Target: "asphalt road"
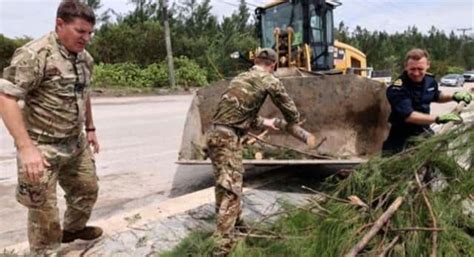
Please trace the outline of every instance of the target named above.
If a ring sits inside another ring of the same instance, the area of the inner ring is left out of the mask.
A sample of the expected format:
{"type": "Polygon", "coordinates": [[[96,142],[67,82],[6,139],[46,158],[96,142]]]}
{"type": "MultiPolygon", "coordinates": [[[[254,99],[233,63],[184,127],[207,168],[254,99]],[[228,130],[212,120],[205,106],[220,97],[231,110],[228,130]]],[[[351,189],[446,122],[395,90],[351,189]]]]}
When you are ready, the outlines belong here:
{"type": "MultiPolygon", "coordinates": [[[[192,98],[191,94],[179,96],[158,96],[123,98],[99,98],[93,99],[93,107],[98,136],[103,149],[96,157],[97,168],[100,181],[100,195],[91,219],[96,220],[112,216],[120,212],[133,210],[144,205],[157,204],[169,198],[195,191],[212,185],[212,173],[209,167],[179,167],[174,162],[176,161],[186,114],[192,98]]],[[[18,204],[14,198],[14,193],[16,181],[16,171],[15,152],[12,140],[2,124],[0,128],[0,248],[26,241],[26,209],[18,204]]],[[[447,112],[456,104],[450,103],[442,106],[433,104],[433,113],[442,113],[447,112]]],[[[64,211],[63,191],[58,190],[60,212],[64,211]]],[[[460,89],[450,88],[443,88],[443,90],[454,91],[460,89]]],[[[473,87],[474,83],[465,84],[466,88],[473,87]]]]}
{"type": "MultiPolygon", "coordinates": [[[[158,203],[167,199],[173,186],[177,188],[173,194],[177,195],[186,193],[199,188],[210,186],[212,182],[211,172],[206,169],[195,169],[191,172],[185,168],[178,168],[174,162],[177,158],[186,114],[192,98],[191,94],[181,96],[161,96],[126,98],[101,98],[93,99],[93,108],[99,141],[103,149],[96,157],[96,161],[100,187],[99,199],[93,214],[92,220],[114,215],[115,213],[136,208],[145,205],[158,203]]],[[[21,242],[26,240],[26,209],[17,203],[14,198],[14,194],[16,182],[16,170],[15,151],[12,141],[2,122],[0,126],[0,248],[21,242]]],[[[63,192],[59,188],[58,193],[60,211],[64,210],[63,192]]]]}

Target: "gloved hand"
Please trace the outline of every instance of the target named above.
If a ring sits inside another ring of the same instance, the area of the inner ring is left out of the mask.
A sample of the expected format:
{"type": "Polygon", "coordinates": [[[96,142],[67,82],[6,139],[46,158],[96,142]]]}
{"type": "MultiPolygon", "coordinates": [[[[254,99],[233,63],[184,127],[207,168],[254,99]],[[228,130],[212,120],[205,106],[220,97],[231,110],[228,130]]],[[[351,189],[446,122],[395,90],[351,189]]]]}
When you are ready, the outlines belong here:
{"type": "Polygon", "coordinates": [[[456,114],[450,113],[449,114],[445,114],[443,115],[437,116],[435,122],[438,124],[444,124],[449,122],[453,122],[455,124],[459,124],[463,122],[463,121],[462,117],[456,114]]]}
{"type": "Polygon", "coordinates": [[[455,92],[453,95],[453,100],[454,100],[459,103],[459,102],[463,101],[467,104],[469,104],[472,100],[472,95],[470,93],[466,92],[455,92]]]}

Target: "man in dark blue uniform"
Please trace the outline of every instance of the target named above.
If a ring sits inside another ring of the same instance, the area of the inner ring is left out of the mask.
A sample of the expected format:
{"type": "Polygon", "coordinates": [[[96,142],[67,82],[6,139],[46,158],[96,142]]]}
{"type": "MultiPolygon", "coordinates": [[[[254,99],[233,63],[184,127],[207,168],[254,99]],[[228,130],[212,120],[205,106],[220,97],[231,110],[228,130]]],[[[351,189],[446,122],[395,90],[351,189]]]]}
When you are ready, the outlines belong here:
{"type": "Polygon", "coordinates": [[[387,90],[387,97],[390,103],[392,111],[390,115],[389,120],[391,127],[389,135],[383,146],[383,151],[384,155],[391,155],[403,151],[407,146],[408,138],[425,134],[429,135],[433,133],[429,126],[433,123],[441,124],[450,122],[461,123],[462,119],[459,115],[453,114],[447,114],[436,116],[430,114],[430,106],[431,102],[445,103],[453,100],[457,102],[463,101],[468,104],[472,101],[472,95],[467,92],[455,92],[454,94],[442,92],[438,89],[438,85],[433,76],[426,73],[430,66],[429,57],[428,53],[424,50],[420,49],[412,49],[407,54],[405,60],[405,71],[387,90]]]}

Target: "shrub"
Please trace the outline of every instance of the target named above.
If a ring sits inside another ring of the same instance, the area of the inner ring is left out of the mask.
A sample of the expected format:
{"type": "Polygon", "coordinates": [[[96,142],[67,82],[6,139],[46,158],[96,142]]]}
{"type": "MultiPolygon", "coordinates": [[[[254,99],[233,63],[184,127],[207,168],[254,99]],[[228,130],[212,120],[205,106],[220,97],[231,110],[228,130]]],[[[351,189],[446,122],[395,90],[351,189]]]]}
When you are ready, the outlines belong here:
{"type": "Polygon", "coordinates": [[[447,73],[454,74],[462,74],[464,72],[464,68],[463,67],[455,66],[449,66],[447,69],[447,73]]]}
{"type": "Polygon", "coordinates": [[[33,39],[27,37],[12,39],[8,38],[1,34],[0,35],[0,78],[4,68],[10,65],[10,62],[13,55],[16,49],[22,46],[33,39]]]}
{"type": "Polygon", "coordinates": [[[118,64],[99,64],[95,66],[94,71],[93,79],[95,87],[123,87],[138,88],[147,87],[150,82],[145,79],[142,75],[142,71],[138,65],[129,63],[120,63],[118,64]]]}
{"type": "MultiPolygon", "coordinates": [[[[105,88],[109,87],[128,88],[166,87],[170,86],[169,85],[167,64],[164,60],[162,63],[149,65],[145,68],[141,68],[136,64],[125,62],[127,63],[107,64],[99,64],[94,67],[93,83],[93,87],[105,88]]],[[[208,84],[206,77],[206,71],[198,66],[196,62],[186,57],[183,56],[175,59],[175,76],[177,86],[186,88],[193,87],[200,87],[208,84]]]]}
{"type": "Polygon", "coordinates": [[[194,87],[199,87],[204,86],[208,84],[207,79],[207,72],[198,65],[195,61],[190,59],[185,56],[183,56],[174,59],[174,61],[176,72],[176,84],[185,88],[194,87]]]}

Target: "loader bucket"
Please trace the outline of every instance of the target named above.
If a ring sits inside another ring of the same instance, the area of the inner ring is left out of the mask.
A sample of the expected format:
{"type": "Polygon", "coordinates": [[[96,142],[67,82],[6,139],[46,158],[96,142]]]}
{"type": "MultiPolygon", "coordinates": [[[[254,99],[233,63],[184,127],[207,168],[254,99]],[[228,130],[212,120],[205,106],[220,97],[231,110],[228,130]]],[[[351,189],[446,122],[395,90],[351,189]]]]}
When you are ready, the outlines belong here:
{"type": "MultiPolygon", "coordinates": [[[[293,159],[283,160],[264,159],[260,160],[244,160],[244,163],[256,165],[260,164],[264,165],[319,164],[323,163],[338,164],[354,164],[363,162],[370,156],[380,152],[385,138],[388,132],[388,117],[390,108],[385,95],[386,88],[384,84],[355,75],[315,75],[307,77],[284,77],[280,78],[289,94],[293,99],[304,120],[302,127],[314,134],[319,141],[317,149],[309,149],[305,144],[289,135],[279,132],[271,132],[265,139],[266,141],[285,146],[302,151],[324,156],[329,158],[297,160],[293,159]]],[[[211,119],[221,95],[229,84],[229,80],[222,80],[209,87],[203,88],[196,92],[187,115],[178,162],[180,164],[208,164],[210,160],[204,160],[205,134],[211,124],[211,119]]],[[[264,117],[283,117],[268,96],[259,114],[264,117]]]]}

